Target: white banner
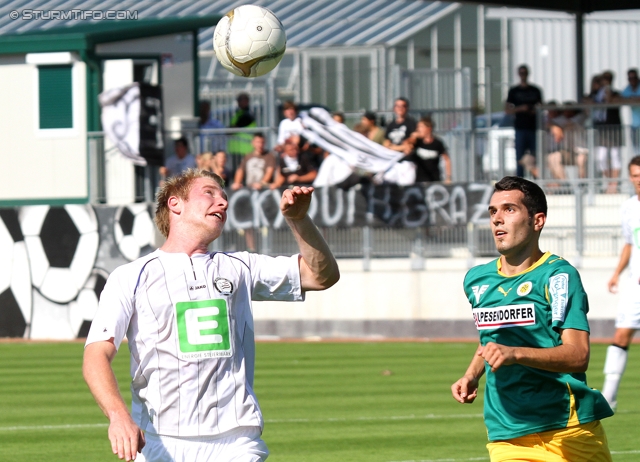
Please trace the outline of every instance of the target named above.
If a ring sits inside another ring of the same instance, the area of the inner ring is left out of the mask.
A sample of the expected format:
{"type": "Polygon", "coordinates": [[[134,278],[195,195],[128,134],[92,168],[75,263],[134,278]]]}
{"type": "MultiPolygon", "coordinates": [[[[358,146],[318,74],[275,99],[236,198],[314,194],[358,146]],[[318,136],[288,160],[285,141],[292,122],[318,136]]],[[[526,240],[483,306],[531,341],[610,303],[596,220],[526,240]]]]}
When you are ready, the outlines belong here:
{"type": "Polygon", "coordinates": [[[136,165],[143,166],[147,165],[146,160],[140,156],[140,89],[137,82],[126,86],[105,91],[98,96],[102,110],[101,120],[104,132],[108,138],[122,154],[136,165]]]}

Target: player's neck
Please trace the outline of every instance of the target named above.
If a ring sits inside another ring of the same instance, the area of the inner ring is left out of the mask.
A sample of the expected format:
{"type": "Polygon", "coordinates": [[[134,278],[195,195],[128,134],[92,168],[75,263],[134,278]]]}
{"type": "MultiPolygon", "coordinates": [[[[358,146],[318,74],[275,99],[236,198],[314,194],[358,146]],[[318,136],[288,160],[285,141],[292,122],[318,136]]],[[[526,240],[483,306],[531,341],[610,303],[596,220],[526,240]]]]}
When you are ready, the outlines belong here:
{"type": "Polygon", "coordinates": [[[208,253],[208,244],[201,240],[183,239],[170,235],[160,249],[161,250],[168,253],[184,253],[190,256],[196,254],[208,253]]]}
{"type": "Polygon", "coordinates": [[[503,255],[500,257],[501,263],[501,267],[500,272],[508,276],[512,276],[524,272],[535,264],[545,254],[537,246],[535,249],[513,254],[503,255]]]}

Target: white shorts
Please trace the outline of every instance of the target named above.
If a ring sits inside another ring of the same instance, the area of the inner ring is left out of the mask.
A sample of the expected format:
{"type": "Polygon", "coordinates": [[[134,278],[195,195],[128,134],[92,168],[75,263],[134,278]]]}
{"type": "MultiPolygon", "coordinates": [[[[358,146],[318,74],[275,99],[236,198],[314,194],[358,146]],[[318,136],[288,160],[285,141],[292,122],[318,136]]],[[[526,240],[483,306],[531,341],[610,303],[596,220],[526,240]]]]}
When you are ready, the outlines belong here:
{"type": "Polygon", "coordinates": [[[623,328],[640,329],[640,284],[630,281],[625,281],[625,285],[621,288],[620,299],[615,326],[617,328],[623,328]]]}
{"type": "Polygon", "coordinates": [[[136,462],[261,462],[266,460],[269,454],[266,444],[261,438],[260,427],[242,427],[220,436],[208,437],[177,437],[145,433],[146,443],[141,453],[136,458],[136,462]]]}

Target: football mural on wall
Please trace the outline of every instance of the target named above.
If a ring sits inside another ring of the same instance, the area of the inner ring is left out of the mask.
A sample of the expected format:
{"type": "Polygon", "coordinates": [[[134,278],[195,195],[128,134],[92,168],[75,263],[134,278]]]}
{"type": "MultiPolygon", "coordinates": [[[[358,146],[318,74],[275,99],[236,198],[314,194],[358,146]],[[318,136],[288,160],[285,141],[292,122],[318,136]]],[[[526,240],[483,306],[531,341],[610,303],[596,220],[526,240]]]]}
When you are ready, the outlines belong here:
{"type": "Polygon", "coordinates": [[[13,209],[0,209],[0,258],[2,262],[0,266],[0,337],[22,337],[28,334],[28,329],[31,319],[32,299],[29,260],[23,234],[20,227],[17,211],[13,209]]]}
{"type": "Polygon", "coordinates": [[[155,227],[151,216],[153,212],[147,204],[133,204],[122,207],[68,204],[63,206],[39,205],[0,209],[0,337],[65,340],[85,337],[98,305],[99,297],[110,272],[117,267],[154,250],[155,227]]]}

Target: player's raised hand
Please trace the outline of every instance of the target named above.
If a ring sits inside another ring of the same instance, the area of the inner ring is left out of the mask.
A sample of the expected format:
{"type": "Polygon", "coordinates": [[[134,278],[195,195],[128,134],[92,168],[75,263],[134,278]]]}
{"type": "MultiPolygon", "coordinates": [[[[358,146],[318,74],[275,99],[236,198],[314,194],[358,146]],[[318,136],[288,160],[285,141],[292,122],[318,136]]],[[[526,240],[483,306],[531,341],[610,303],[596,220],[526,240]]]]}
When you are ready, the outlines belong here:
{"type": "Polygon", "coordinates": [[[280,206],[281,211],[284,216],[289,219],[298,220],[305,217],[309,208],[313,191],[314,191],[314,187],[298,186],[294,186],[289,189],[284,190],[282,196],[280,206]]]}
{"type": "Polygon", "coordinates": [[[455,400],[463,404],[473,403],[473,402],[477,396],[479,380],[476,378],[465,376],[454,383],[451,387],[452,395],[455,400]]]}
{"type": "Polygon", "coordinates": [[[120,415],[111,416],[108,434],[112,447],[113,453],[117,455],[120,460],[131,461],[135,460],[137,453],[141,451],[145,444],[144,434],[140,429],[133,421],[128,413],[120,415]]]}

